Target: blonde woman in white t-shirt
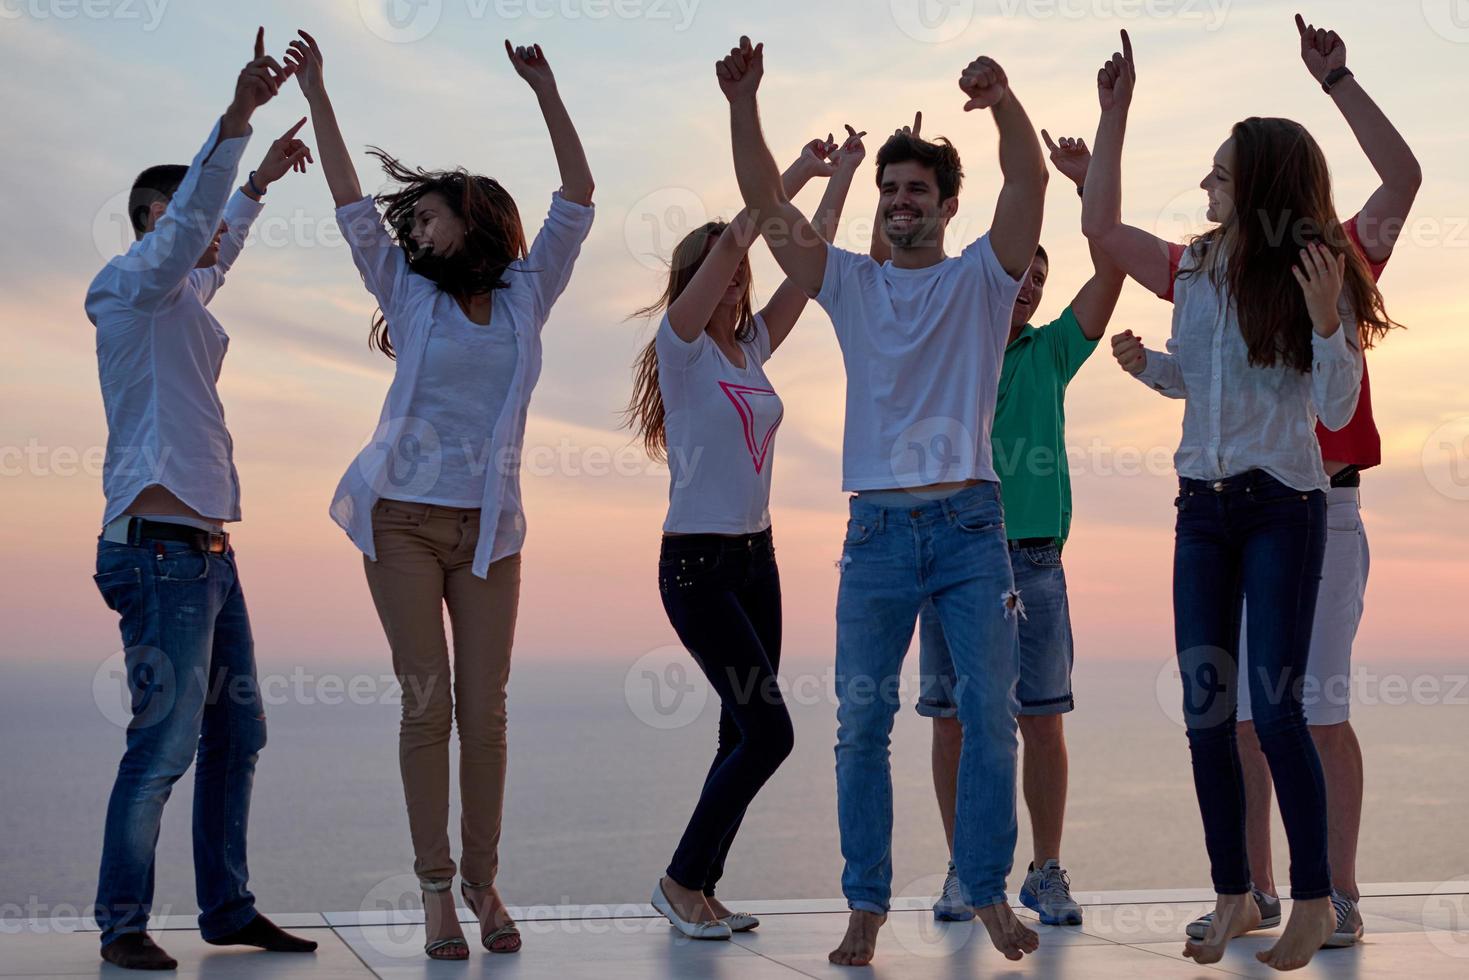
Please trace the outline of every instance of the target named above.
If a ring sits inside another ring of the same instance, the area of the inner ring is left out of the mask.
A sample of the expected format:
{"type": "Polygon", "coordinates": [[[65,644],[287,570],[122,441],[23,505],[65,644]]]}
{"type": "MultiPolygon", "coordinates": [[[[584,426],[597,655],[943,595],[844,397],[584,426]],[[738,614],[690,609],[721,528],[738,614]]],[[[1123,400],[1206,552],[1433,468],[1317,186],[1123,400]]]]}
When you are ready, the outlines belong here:
{"type": "Polygon", "coordinates": [[[322,164],[354,262],[379,307],[370,342],[396,363],[377,432],[340,481],[330,513],[363,552],[365,572],[403,690],[400,765],[426,919],[426,956],[462,961],[470,953],[457,917],[451,882],[458,869],[466,902],[479,920],[481,944],[491,953],[518,952],[521,937],[495,887],[506,767],[506,693],[520,582],[520,549],[525,532],[517,469],[530,396],[541,369],[541,329],[566,282],[592,221],[593,181],[581,144],[540,46],[505,47],[508,59],[537,97],[558,165],[560,182],[543,225],[528,249],[516,202],[496,180],[467,172],[414,170],[375,150],[395,189],[374,199],[363,194],[323,82],[321,51],[304,31],[289,56],[310,105],[322,164]],[[448,834],[451,728],[459,729],[462,857],[456,870],[448,834]],[[443,623],[445,606],[452,622],[454,657],[452,674],[443,623]]]}
{"type": "MultiPolygon", "coordinates": [[[[715,896],[715,887],[747,806],[793,748],[791,721],[776,683],[781,641],[781,598],[768,506],[775,435],[784,410],[762,366],[793,328],[807,301],[803,291],[787,280],[756,313],[747,251],[758,232],[745,210],[730,222],[710,222],[687,234],[674,250],[667,284],[659,300],[634,315],[662,315],[655,338],[644,347],[636,365],[634,391],[626,417],[652,458],[668,460],[672,477],[659,564],[659,589],[671,624],[721,699],[718,748],[690,819],[665,874],[654,888],[652,902],[682,934],[698,939],[724,939],[759,925],[754,916],[729,910],[715,896]]],[[[829,138],[811,141],[784,175],[785,191],[792,196],[813,177],[830,177],[818,211],[817,232],[830,239],[864,148],[852,127],[840,148],[829,138]]]]}

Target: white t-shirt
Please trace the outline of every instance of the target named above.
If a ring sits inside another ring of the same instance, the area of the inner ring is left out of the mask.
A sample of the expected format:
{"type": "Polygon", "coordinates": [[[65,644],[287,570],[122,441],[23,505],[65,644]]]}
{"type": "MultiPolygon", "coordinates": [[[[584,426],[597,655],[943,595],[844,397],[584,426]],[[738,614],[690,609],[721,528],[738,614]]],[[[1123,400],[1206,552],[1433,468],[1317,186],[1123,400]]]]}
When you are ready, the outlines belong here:
{"type": "Polygon", "coordinates": [[[705,331],[690,344],[677,337],[665,313],[655,338],[671,475],[668,512],[663,528],[665,532],[748,534],[770,527],[769,502],[775,435],[783,415],[783,405],[762,369],[771,354],[770,336],[763,318],[755,316],[755,338],[741,345],[745,361],[744,369],[732,364],[705,331]]]}
{"type": "Polygon", "coordinates": [[[847,377],[842,489],[848,491],[910,487],[971,479],[999,481],[993,467],[990,433],[1013,305],[1022,284],[1002,268],[986,233],[958,255],[923,269],[904,269],[829,245],[823,285],[815,298],[832,320],[843,356],[847,377]]]}
{"type": "Polygon", "coordinates": [[[477,324],[462,315],[439,318],[432,325],[407,414],[430,427],[437,439],[440,465],[436,481],[419,493],[396,494],[396,499],[461,508],[478,508],[482,505],[487,474],[494,463],[490,458],[493,428],[504,406],[513,380],[518,356],[513,326],[506,323],[477,324]]]}

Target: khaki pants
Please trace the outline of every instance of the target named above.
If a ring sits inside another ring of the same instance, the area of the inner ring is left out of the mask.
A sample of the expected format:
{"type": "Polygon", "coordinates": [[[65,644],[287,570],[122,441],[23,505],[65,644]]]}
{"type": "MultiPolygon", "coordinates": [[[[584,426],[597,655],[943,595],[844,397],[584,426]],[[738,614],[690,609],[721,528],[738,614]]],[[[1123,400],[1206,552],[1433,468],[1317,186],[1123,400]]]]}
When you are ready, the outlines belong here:
{"type": "Polygon", "coordinates": [[[520,581],[520,554],[491,563],[485,580],[470,571],[479,531],[480,511],[380,499],[372,514],[377,561],[363,557],[368,584],[391,649],[394,670],[402,686],[400,765],[415,856],[415,872],[423,883],[442,887],[456,872],[448,838],[450,725],[457,724],[460,746],[462,873],[466,882],[491,883],[496,878],[506,766],[506,692],[520,581]],[[454,658],[452,682],[443,619],[446,604],[452,627],[454,658]]]}

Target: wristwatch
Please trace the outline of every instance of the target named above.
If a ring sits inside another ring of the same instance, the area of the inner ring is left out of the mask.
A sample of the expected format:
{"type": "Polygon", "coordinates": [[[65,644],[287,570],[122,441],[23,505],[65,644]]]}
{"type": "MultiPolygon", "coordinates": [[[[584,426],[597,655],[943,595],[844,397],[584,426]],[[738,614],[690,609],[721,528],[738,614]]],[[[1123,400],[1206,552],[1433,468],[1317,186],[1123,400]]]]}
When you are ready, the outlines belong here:
{"type": "Polygon", "coordinates": [[[1322,81],[1322,87],[1323,91],[1329,94],[1334,85],[1344,78],[1353,76],[1353,72],[1345,66],[1340,66],[1327,74],[1322,81]]]}

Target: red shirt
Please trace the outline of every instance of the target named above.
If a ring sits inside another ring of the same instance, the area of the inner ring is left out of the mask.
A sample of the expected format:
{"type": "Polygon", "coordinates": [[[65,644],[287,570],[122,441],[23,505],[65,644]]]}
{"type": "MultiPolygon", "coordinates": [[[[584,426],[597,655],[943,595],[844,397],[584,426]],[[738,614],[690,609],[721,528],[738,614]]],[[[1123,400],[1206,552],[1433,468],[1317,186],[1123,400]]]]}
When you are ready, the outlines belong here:
{"type": "MultiPolygon", "coordinates": [[[[1381,463],[1381,447],[1380,436],[1373,417],[1367,366],[1364,358],[1360,395],[1354,415],[1346,426],[1334,432],[1317,423],[1316,432],[1324,460],[1343,462],[1364,469],[1381,463]]],[[[1374,281],[1379,279],[1387,260],[1375,263],[1366,257],[1356,228],[1357,215],[1342,224],[1344,232],[1369,264],[1374,281]]],[[[1185,245],[1169,243],[1169,287],[1160,297],[1171,302],[1173,298],[1173,282],[1185,249],[1185,245]]]]}

